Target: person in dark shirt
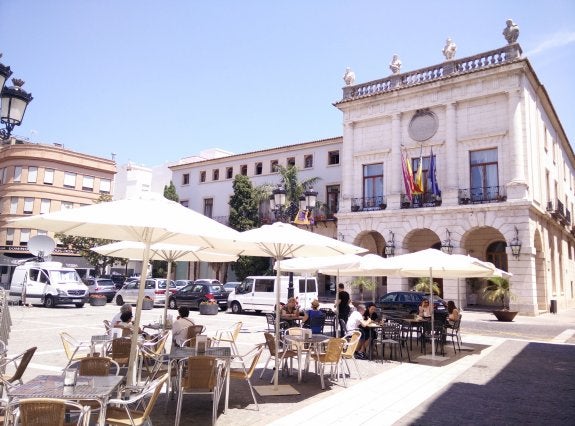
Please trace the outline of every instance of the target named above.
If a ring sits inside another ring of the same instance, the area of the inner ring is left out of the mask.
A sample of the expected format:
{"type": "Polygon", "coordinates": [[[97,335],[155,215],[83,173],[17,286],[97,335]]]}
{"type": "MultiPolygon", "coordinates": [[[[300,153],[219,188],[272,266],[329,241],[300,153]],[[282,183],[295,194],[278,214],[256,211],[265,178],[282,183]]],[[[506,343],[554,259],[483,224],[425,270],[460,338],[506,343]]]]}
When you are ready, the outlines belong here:
{"type": "Polygon", "coordinates": [[[350,314],[350,303],[351,301],[350,294],[346,291],[343,283],[338,283],[338,295],[336,301],[335,307],[338,311],[339,318],[345,320],[346,324],[350,314]]]}

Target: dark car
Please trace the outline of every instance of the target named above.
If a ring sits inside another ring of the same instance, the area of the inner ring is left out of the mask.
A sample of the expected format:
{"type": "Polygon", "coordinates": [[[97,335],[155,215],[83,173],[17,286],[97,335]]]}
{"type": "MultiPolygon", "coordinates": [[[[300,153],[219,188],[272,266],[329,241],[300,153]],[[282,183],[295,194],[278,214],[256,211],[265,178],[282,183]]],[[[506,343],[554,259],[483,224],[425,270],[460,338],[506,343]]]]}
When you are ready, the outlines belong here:
{"type": "Polygon", "coordinates": [[[116,288],[115,284],[111,279],[107,278],[89,278],[85,280],[85,284],[88,286],[89,294],[92,295],[97,294],[106,296],[107,302],[111,302],[113,300],[116,293],[116,288]]]}
{"type": "MultiPolygon", "coordinates": [[[[377,307],[381,309],[383,313],[396,314],[400,315],[417,314],[419,306],[423,299],[429,299],[429,294],[423,292],[409,291],[400,291],[396,292],[390,292],[380,297],[376,302],[377,307]]],[[[446,313],[445,303],[442,299],[435,295],[433,298],[435,312],[446,313]]]]}
{"type": "Polygon", "coordinates": [[[180,306],[186,306],[190,308],[194,308],[199,309],[200,303],[210,300],[216,300],[219,307],[223,310],[227,310],[227,305],[228,293],[224,288],[223,284],[217,280],[209,279],[199,279],[190,284],[189,284],[182,288],[174,294],[169,297],[169,308],[176,309],[180,306]]]}

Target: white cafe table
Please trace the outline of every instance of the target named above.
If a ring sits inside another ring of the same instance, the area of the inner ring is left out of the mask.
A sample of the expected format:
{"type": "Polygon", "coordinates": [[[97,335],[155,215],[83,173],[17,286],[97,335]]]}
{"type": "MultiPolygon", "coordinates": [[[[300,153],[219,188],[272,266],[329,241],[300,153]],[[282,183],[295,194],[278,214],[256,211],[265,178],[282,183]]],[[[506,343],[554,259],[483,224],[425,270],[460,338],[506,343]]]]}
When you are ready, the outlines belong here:
{"type": "MultiPolygon", "coordinates": [[[[302,379],[302,372],[304,367],[304,363],[302,363],[302,356],[303,352],[307,352],[308,357],[305,363],[307,367],[309,360],[309,350],[313,348],[315,352],[319,352],[319,346],[328,341],[330,337],[322,334],[302,335],[293,335],[287,334],[283,336],[283,338],[286,344],[291,345],[296,348],[298,359],[298,384],[302,379]]],[[[279,363],[283,362],[283,358],[279,363]]],[[[285,354],[287,351],[284,351],[284,356],[285,354]]]]}
{"type": "Polygon", "coordinates": [[[9,401],[16,399],[31,398],[52,398],[63,399],[81,402],[87,400],[97,400],[100,404],[100,409],[98,421],[99,425],[104,426],[107,404],[112,394],[118,387],[125,377],[120,376],[78,376],[76,386],[64,386],[64,375],[40,375],[24,384],[10,389],[8,393],[9,401]]]}

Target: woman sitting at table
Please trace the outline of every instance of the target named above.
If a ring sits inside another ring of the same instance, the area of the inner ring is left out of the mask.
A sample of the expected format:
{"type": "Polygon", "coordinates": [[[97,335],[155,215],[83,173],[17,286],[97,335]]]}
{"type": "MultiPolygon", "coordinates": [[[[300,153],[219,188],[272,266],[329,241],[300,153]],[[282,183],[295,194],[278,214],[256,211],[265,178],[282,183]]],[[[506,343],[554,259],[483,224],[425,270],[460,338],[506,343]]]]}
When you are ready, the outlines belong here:
{"type": "Polygon", "coordinates": [[[453,323],[459,319],[459,311],[456,307],[455,302],[451,300],[447,302],[447,308],[448,314],[449,314],[447,318],[448,322],[452,325],[453,323]]]}
{"type": "Polygon", "coordinates": [[[372,341],[376,338],[377,334],[375,328],[369,326],[369,324],[378,322],[378,317],[377,310],[375,304],[371,303],[366,303],[366,308],[363,314],[363,321],[360,326],[360,331],[362,332],[363,340],[363,346],[362,350],[364,353],[368,351],[370,347],[372,341]]]}
{"type": "Polygon", "coordinates": [[[429,300],[425,298],[425,300],[424,298],[419,306],[418,315],[423,318],[427,318],[431,317],[431,309],[430,305],[429,300]]]}
{"type": "Polygon", "coordinates": [[[315,298],[311,303],[312,309],[306,311],[304,315],[303,320],[304,326],[306,326],[312,330],[312,334],[322,334],[322,325],[315,324],[317,323],[312,324],[312,318],[319,318],[326,315],[323,312],[319,311],[320,302],[315,298]]]}
{"type": "MultiPolygon", "coordinates": [[[[134,330],[134,325],[132,320],[133,316],[132,311],[127,311],[122,313],[120,317],[120,321],[116,323],[113,328],[118,328],[122,329],[122,337],[128,337],[132,335],[134,330]]],[[[139,328],[139,334],[142,334],[142,330],[139,328]]]]}
{"type": "Polygon", "coordinates": [[[300,319],[300,315],[296,300],[294,297],[290,297],[285,305],[282,306],[280,314],[280,319],[286,322],[288,327],[293,327],[299,325],[296,320],[300,319]]]}

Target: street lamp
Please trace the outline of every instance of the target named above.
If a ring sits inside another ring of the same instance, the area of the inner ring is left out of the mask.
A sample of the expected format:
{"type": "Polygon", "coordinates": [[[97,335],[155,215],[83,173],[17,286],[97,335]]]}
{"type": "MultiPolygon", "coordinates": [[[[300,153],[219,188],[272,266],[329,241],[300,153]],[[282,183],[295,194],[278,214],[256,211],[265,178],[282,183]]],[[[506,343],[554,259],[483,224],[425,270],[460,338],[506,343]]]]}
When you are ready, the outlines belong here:
{"type": "Polygon", "coordinates": [[[441,244],[441,251],[447,254],[452,254],[454,248],[451,239],[451,235],[450,231],[446,228],[446,240],[444,240],[441,244]]]}
{"type": "Polygon", "coordinates": [[[388,257],[393,257],[395,253],[395,248],[394,233],[390,230],[389,232],[390,236],[390,240],[386,242],[384,250],[385,255],[388,257]]]}
{"type": "Polygon", "coordinates": [[[509,245],[511,249],[512,255],[517,259],[519,259],[522,245],[521,242],[518,237],[518,229],[519,228],[515,227],[515,236],[509,245]]]}
{"type": "Polygon", "coordinates": [[[11,68],[0,63],[0,90],[1,94],[0,113],[0,122],[5,125],[5,129],[0,129],[0,139],[6,140],[10,137],[11,133],[15,126],[19,126],[21,123],[28,104],[33,99],[32,95],[22,89],[24,80],[12,78],[13,86],[9,87],[5,87],[5,82],[12,74],[11,68]]]}

